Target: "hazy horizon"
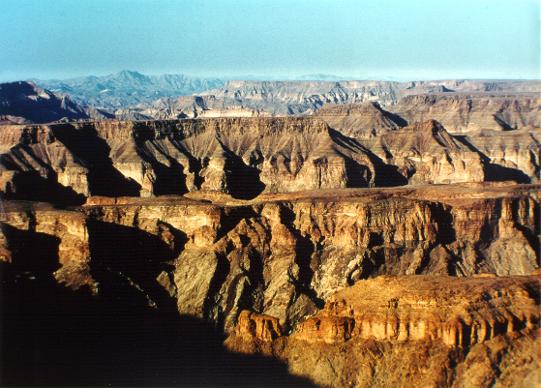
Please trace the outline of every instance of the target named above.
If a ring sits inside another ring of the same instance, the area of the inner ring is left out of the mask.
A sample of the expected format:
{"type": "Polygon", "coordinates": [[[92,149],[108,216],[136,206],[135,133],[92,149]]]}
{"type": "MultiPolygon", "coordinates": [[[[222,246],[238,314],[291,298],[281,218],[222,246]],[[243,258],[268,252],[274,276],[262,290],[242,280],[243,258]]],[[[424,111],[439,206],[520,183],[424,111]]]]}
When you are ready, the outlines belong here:
{"type": "Polygon", "coordinates": [[[91,75],[104,76],[130,68],[146,75],[181,74],[205,78],[287,80],[314,74],[330,75],[336,78],[404,81],[454,79],[540,79],[540,3],[535,0],[463,0],[432,2],[424,0],[351,1],[301,0],[294,1],[276,0],[194,1],[102,0],[73,2],[65,0],[3,0],[2,5],[4,20],[0,28],[0,81],[64,79],[91,75]]]}
{"type": "Polygon", "coordinates": [[[133,72],[144,76],[153,77],[167,76],[169,75],[178,76],[182,75],[190,78],[213,79],[219,79],[225,81],[247,81],[292,82],[290,81],[307,82],[312,81],[319,82],[362,81],[414,82],[423,81],[471,80],[472,81],[541,81],[541,78],[467,78],[461,77],[427,78],[423,78],[371,77],[349,76],[341,76],[333,74],[320,73],[308,74],[300,74],[296,76],[282,77],[272,75],[242,74],[237,76],[225,75],[212,75],[198,74],[196,75],[180,71],[176,73],[169,72],[163,73],[149,73],[133,69],[124,69],[114,72],[108,72],[97,74],[87,74],[50,78],[42,78],[34,77],[10,79],[0,79],[0,82],[39,81],[68,81],[90,77],[95,77],[99,78],[106,77],[113,77],[124,72],[133,72]]]}

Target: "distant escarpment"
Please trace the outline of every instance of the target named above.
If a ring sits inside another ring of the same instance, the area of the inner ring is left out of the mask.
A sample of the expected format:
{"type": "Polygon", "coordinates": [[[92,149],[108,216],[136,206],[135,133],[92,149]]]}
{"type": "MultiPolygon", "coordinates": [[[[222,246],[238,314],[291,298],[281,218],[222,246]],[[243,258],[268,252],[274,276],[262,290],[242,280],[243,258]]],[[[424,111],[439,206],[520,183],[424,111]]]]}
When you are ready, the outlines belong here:
{"type": "Polygon", "coordinates": [[[440,94],[407,96],[400,100],[397,105],[392,108],[393,112],[409,122],[421,121],[425,118],[430,118],[438,121],[453,133],[462,133],[486,130],[495,130],[506,131],[523,128],[541,128],[541,99],[538,93],[508,94],[503,93],[497,94],[486,93],[476,94],[468,94],[442,93],[440,94]]]}
{"type": "MultiPolygon", "coordinates": [[[[227,194],[240,199],[253,198],[262,193],[294,192],[303,190],[391,186],[425,183],[477,182],[500,180],[513,180],[517,182],[536,182],[539,178],[539,142],[535,131],[512,131],[504,136],[487,133],[469,137],[457,137],[449,134],[440,123],[431,121],[404,127],[396,126],[368,137],[351,130],[342,132],[332,128],[321,120],[309,118],[215,118],[211,119],[127,122],[111,121],[41,125],[4,125],[0,137],[0,190],[10,198],[64,201],[76,203],[91,195],[120,196],[150,196],[199,192],[227,194]]],[[[380,112],[388,123],[395,122],[380,112]]]]}

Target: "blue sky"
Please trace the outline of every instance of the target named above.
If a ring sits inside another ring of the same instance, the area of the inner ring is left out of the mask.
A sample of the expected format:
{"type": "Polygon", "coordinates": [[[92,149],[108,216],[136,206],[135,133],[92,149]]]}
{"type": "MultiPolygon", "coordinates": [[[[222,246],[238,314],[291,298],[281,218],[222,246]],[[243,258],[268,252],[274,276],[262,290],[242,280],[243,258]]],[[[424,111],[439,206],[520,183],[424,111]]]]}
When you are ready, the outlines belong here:
{"type": "Polygon", "coordinates": [[[357,78],[427,79],[448,78],[540,78],[540,0],[534,0],[295,0],[177,0],[0,0],[0,80],[34,78],[61,78],[92,74],[99,75],[130,69],[152,74],[181,72],[194,75],[213,76],[240,76],[249,74],[284,78],[303,74],[324,73],[357,78]]]}

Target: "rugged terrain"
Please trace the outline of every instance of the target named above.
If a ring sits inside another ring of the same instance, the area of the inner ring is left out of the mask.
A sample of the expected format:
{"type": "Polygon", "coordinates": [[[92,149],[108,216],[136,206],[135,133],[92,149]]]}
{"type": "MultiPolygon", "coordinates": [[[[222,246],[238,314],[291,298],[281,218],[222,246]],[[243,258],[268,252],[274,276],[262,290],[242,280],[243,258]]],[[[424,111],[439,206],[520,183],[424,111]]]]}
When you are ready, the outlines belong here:
{"type": "Polygon", "coordinates": [[[113,110],[143,102],[151,101],[164,97],[170,97],[188,95],[223,86],[224,81],[216,78],[204,78],[192,77],[181,74],[146,75],[130,70],[125,70],[105,76],[91,76],[60,80],[34,80],[37,84],[56,93],[70,95],[74,101],[83,106],[88,106],[102,109],[113,110]]]}
{"type": "Polygon", "coordinates": [[[248,117],[261,116],[307,115],[317,113],[323,109],[335,106],[377,103],[402,120],[411,123],[428,119],[442,121],[451,132],[464,132],[479,129],[510,129],[530,126],[539,127],[539,95],[541,84],[537,81],[429,81],[407,82],[371,81],[342,81],[338,82],[318,81],[229,81],[223,87],[198,93],[192,96],[168,97],[118,108],[114,113],[119,119],[175,119],[179,118],[239,116],[248,117]]]}
{"type": "MultiPolygon", "coordinates": [[[[505,88],[525,87],[531,83],[445,83],[445,90],[430,82],[404,86],[391,105],[365,100],[368,84],[359,85],[359,103],[319,107],[314,115],[299,117],[227,117],[163,120],[113,120],[1,125],[0,130],[0,267],[2,278],[2,384],[168,385],[333,386],[534,386],[541,377],[539,365],[541,209],[539,100],[522,89],[521,97],[510,97],[505,88]],[[454,93],[464,87],[482,89],[480,94],[454,93]],[[420,88],[433,94],[418,95],[420,88]]],[[[270,88],[263,102],[273,99],[270,88]]]]}
{"type": "Polygon", "coordinates": [[[247,199],[262,193],[293,192],[301,190],[393,186],[408,184],[474,182],[508,180],[524,183],[539,181],[539,129],[516,130],[498,134],[485,132],[470,136],[452,136],[441,124],[432,120],[403,127],[392,127],[374,136],[365,136],[366,131],[337,131],[321,120],[309,118],[218,118],[210,119],[141,122],[111,121],[41,125],[3,125],[0,141],[3,153],[0,159],[0,190],[9,198],[41,200],[62,199],[69,202],[79,202],[89,195],[129,195],[146,196],[200,192],[226,193],[236,198],[247,199]]]}
{"type": "MultiPolygon", "coordinates": [[[[172,335],[191,338],[189,346],[204,355],[201,345],[216,353],[197,367],[216,368],[217,375],[237,381],[216,365],[253,365],[252,354],[273,355],[289,365],[289,371],[322,385],[385,385],[420,378],[428,384],[489,386],[494,382],[514,381],[518,370],[527,381],[538,379],[539,275],[539,185],[469,184],[434,186],[325,190],[280,194],[263,194],[248,202],[225,195],[194,193],[195,197],[164,196],[156,198],[112,197],[89,197],[84,205],[65,209],[38,202],[6,201],[2,227],[3,287],[8,292],[5,300],[9,327],[19,320],[43,322],[42,310],[30,308],[35,303],[72,311],[82,297],[87,307],[85,326],[94,321],[96,335],[118,333],[100,321],[116,310],[162,326],[177,325],[182,332],[174,335],[172,330],[135,340],[161,355],[162,364],[149,366],[151,373],[185,376],[180,382],[204,383],[204,372],[181,372],[196,365],[179,349],[163,348],[172,335]],[[219,338],[204,333],[202,321],[211,324],[207,330],[228,333],[227,350],[248,354],[242,363],[219,346],[219,338]],[[407,358],[396,371],[380,372],[395,361],[395,354],[415,355],[423,348],[423,365],[407,358]],[[40,287],[56,291],[37,297],[40,287]],[[176,323],[179,316],[199,320],[176,323]],[[30,309],[17,307],[22,299],[30,309]],[[170,365],[181,358],[184,366],[170,365]]],[[[5,374],[9,381],[66,381],[40,370],[24,377],[19,361],[11,360],[5,374]]],[[[48,321],[32,330],[49,338],[62,338],[67,330],[48,321]]],[[[110,372],[119,383],[153,381],[152,377],[110,372]]],[[[154,330],[122,321],[127,338],[154,330]]],[[[273,380],[264,373],[250,381],[255,384],[270,385],[273,380]]],[[[103,362],[91,355],[73,354],[95,366],[103,362]]],[[[47,344],[39,341],[31,345],[48,358],[47,344]]],[[[14,351],[21,340],[8,340],[3,349],[14,351]]],[[[110,349],[105,345],[92,350],[102,357],[110,349]]],[[[101,383],[111,376],[98,374],[90,383],[101,383]]],[[[69,337],[75,347],[81,333],[74,331],[69,337]]],[[[60,363],[53,370],[70,375],[60,363]]],[[[13,332],[24,336],[23,326],[13,332]]],[[[30,362],[23,351],[21,362],[30,362]]]]}

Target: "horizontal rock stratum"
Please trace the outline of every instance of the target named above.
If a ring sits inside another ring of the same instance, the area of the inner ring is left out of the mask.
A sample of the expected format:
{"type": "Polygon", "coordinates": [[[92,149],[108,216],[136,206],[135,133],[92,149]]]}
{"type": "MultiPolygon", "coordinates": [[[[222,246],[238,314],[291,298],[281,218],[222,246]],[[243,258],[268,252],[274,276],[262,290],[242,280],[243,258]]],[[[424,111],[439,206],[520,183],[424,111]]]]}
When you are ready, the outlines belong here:
{"type": "Polygon", "coordinates": [[[496,134],[484,133],[467,137],[456,137],[448,133],[442,125],[432,120],[403,127],[392,127],[370,137],[350,130],[341,132],[330,127],[322,120],[307,118],[215,118],[215,119],[132,122],[104,121],[100,122],[23,126],[3,126],[0,141],[2,156],[0,160],[0,190],[9,198],[79,203],[90,195],[124,196],[149,196],[198,192],[227,193],[236,198],[247,199],[262,193],[293,192],[301,190],[391,186],[428,183],[448,183],[511,180],[521,183],[539,182],[539,130],[519,130],[496,134]]]}
{"type": "Polygon", "coordinates": [[[317,383],[323,386],[365,386],[395,384],[404,384],[404,378],[415,380],[416,384],[430,386],[484,386],[489,383],[503,386],[516,381],[534,383],[539,377],[539,370],[529,363],[539,363],[541,356],[539,349],[539,287],[541,278],[537,276],[455,278],[439,276],[381,276],[374,279],[363,280],[334,294],[328,301],[323,310],[299,323],[289,335],[281,334],[276,318],[244,312],[239,315],[237,328],[225,342],[228,347],[238,352],[267,354],[284,360],[295,373],[311,377],[317,383]],[[498,366],[498,373],[491,372],[486,363],[498,366]]]}

